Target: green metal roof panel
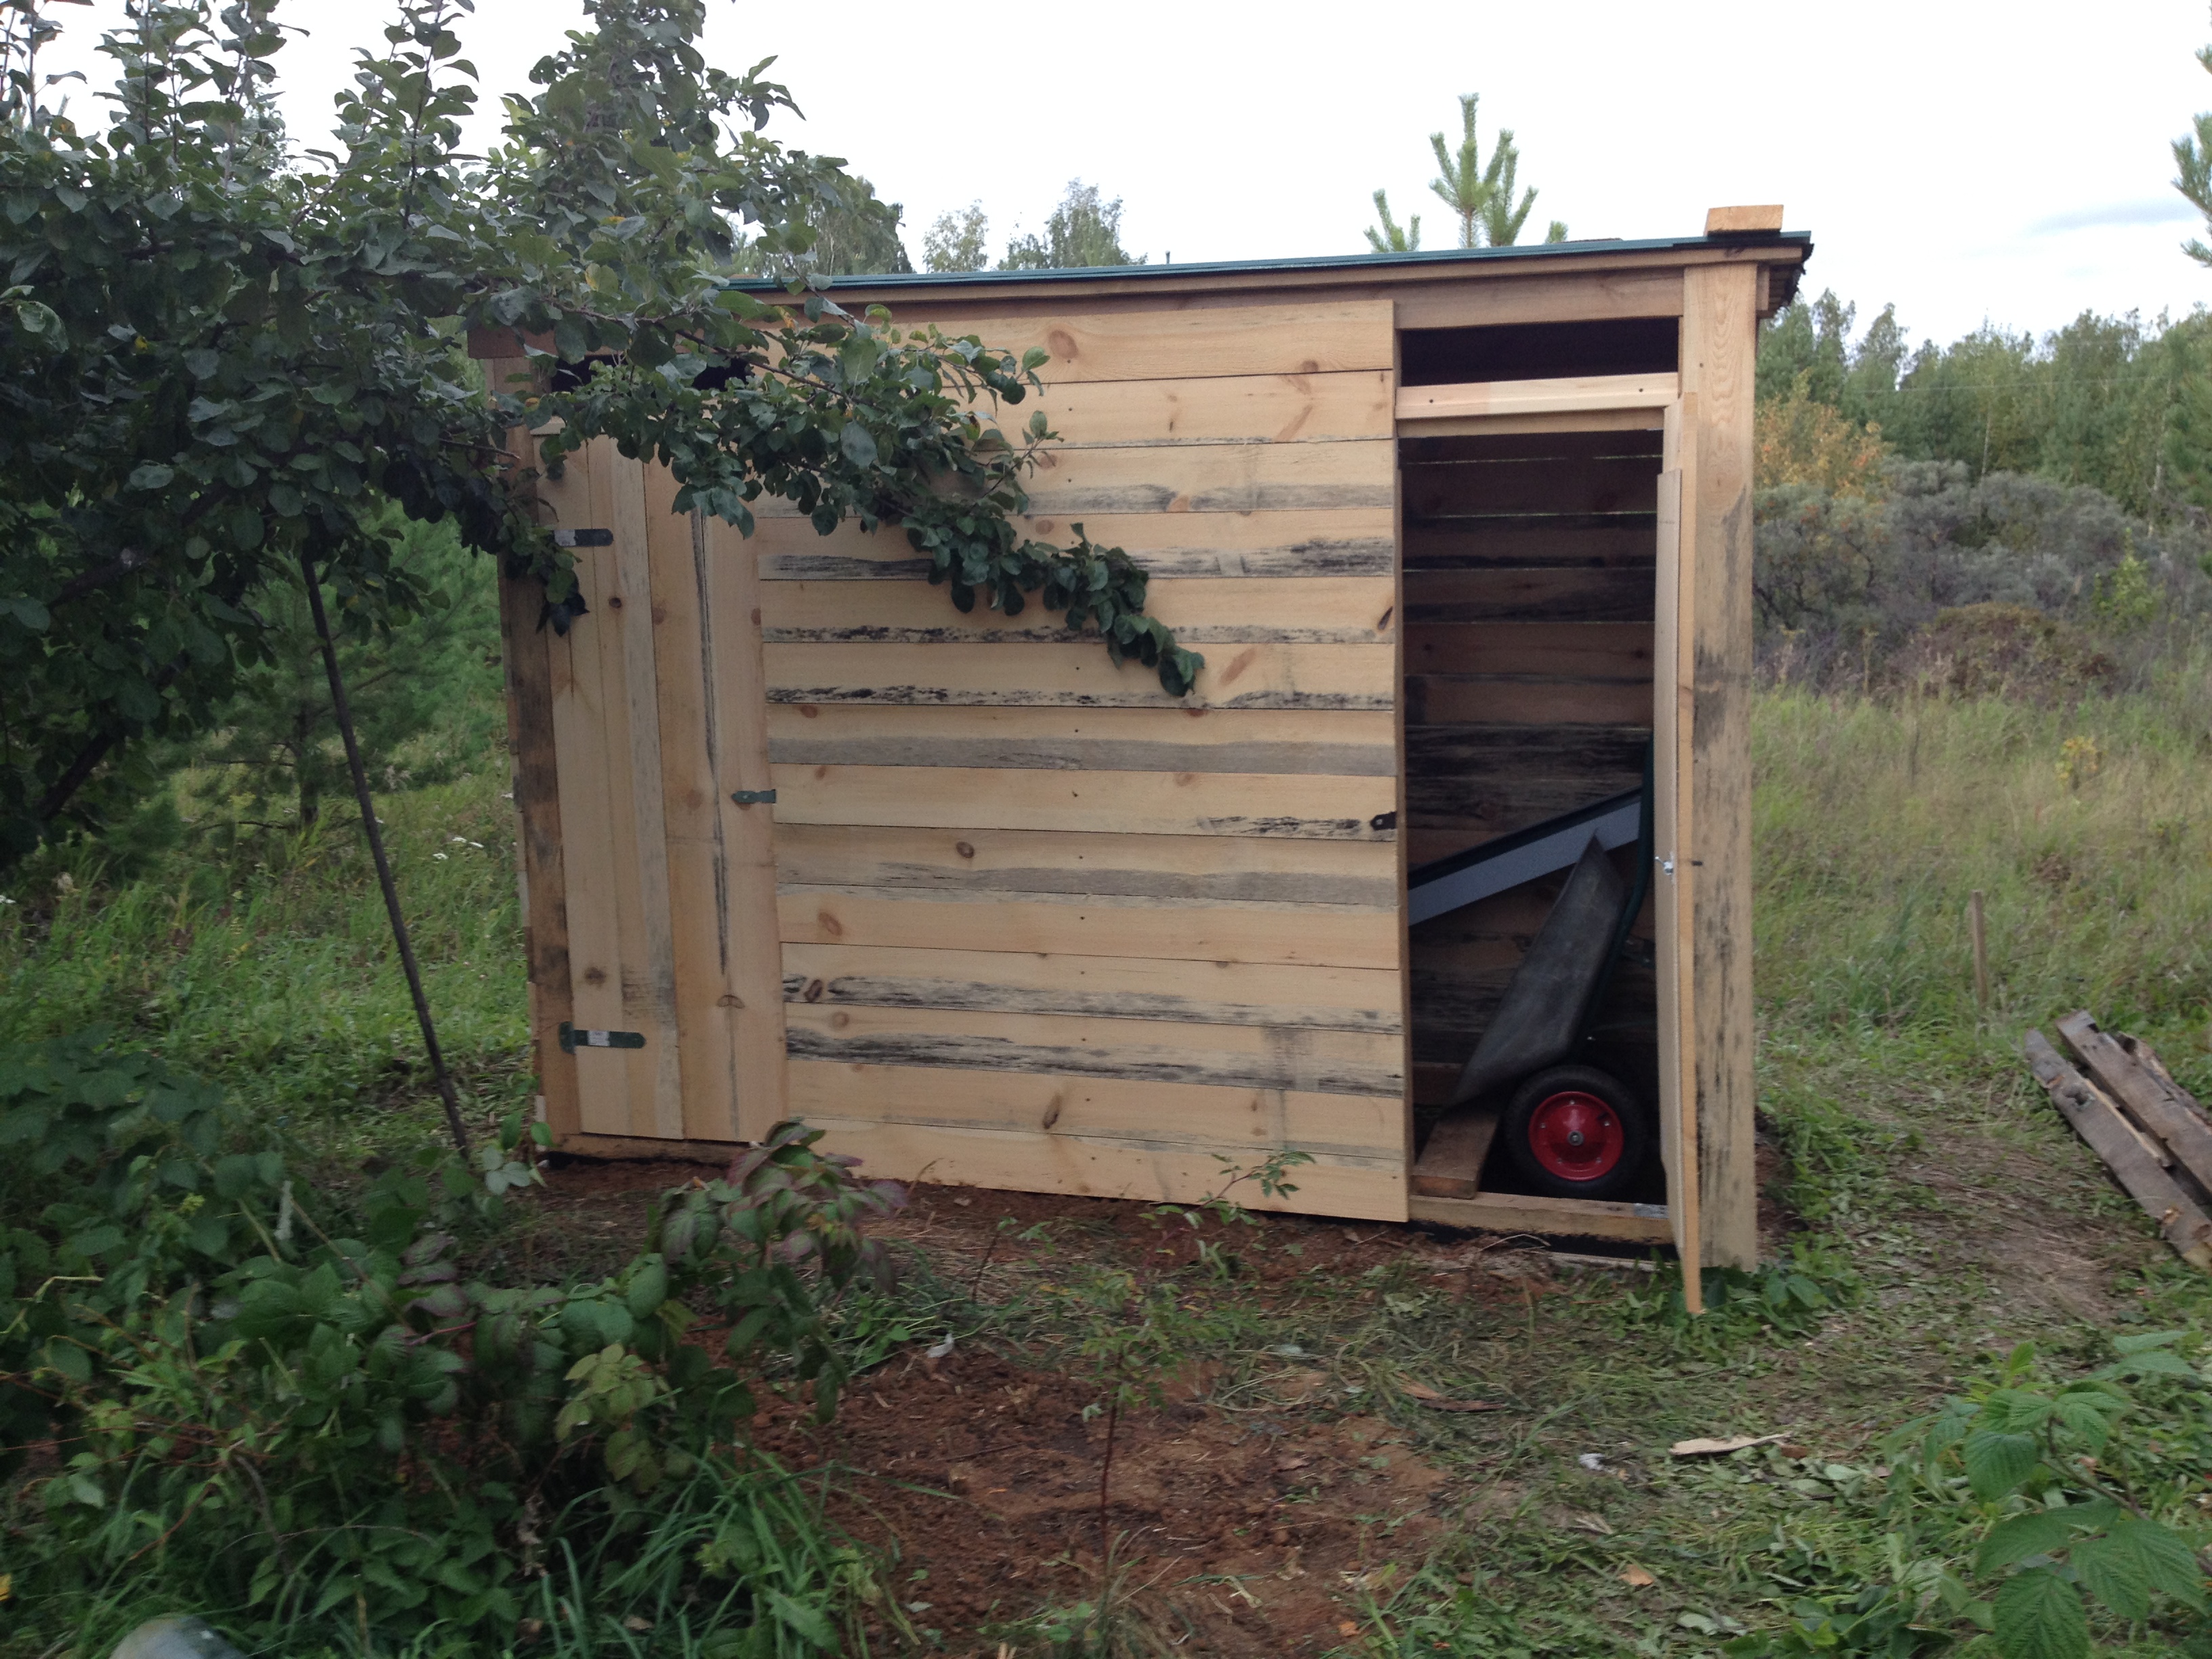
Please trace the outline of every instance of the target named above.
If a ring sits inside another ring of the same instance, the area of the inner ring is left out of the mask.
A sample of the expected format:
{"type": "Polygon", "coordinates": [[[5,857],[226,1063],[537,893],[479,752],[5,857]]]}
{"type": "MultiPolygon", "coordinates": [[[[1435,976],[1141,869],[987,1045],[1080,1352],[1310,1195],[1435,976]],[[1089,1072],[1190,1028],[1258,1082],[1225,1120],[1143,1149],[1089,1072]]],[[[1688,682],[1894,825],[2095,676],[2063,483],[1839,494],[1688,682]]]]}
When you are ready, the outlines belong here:
{"type": "MultiPolygon", "coordinates": [[[[1811,234],[1800,232],[1641,240],[1616,239],[1407,252],[1310,256],[1262,260],[1101,266],[1042,270],[841,275],[830,280],[831,289],[860,289],[1003,283],[1008,284],[1114,278],[1164,278],[1205,275],[1364,270],[1549,258],[1578,254],[1662,252],[1726,247],[1775,246],[1811,251],[1811,234]]],[[[785,283],[762,278],[731,282],[729,287],[751,291],[781,290],[785,283]]]]}

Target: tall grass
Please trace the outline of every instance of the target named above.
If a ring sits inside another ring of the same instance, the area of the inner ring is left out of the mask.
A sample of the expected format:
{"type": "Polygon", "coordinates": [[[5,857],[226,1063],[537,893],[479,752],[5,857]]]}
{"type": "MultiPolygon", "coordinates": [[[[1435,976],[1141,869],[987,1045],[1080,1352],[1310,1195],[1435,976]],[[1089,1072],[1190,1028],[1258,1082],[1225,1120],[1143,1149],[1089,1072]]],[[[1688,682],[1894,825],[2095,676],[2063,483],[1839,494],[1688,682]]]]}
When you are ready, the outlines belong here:
{"type": "MultiPolygon", "coordinates": [[[[286,829],[247,835],[207,795],[209,779],[187,773],[177,785],[187,811],[204,811],[183,843],[126,878],[110,879],[94,851],[44,859],[18,872],[0,910],[0,1044],[33,1041],[97,1024],[226,1087],[242,1104],[317,1130],[315,1140],[341,1156],[422,1136],[429,1085],[410,1003],[356,818],[337,805],[305,834],[286,829]]],[[[511,805],[501,798],[503,769],[495,750],[450,784],[381,795],[378,804],[444,1048],[486,1112],[507,1109],[527,1094],[526,990],[511,805]]]]}
{"type": "Polygon", "coordinates": [[[1780,689],[1760,693],[1754,705],[1755,986],[1767,1022],[1835,1029],[1875,1027],[1945,1042],[1958,1057],[2014,1055],[2022,1029],[2079,1006],[2152,1039],[2175,1070],[2211,1084],[2204,1027],[2212,1002],[2212,663],[2201,651],[2161,674],[2145,690],[2050,704],[1909,696],[1882,701],[1780,689]],[[1966,908],[1973,890],[1985,894],[1993,1005],[1984,1018],[1976,1006],[1966,908]]]}

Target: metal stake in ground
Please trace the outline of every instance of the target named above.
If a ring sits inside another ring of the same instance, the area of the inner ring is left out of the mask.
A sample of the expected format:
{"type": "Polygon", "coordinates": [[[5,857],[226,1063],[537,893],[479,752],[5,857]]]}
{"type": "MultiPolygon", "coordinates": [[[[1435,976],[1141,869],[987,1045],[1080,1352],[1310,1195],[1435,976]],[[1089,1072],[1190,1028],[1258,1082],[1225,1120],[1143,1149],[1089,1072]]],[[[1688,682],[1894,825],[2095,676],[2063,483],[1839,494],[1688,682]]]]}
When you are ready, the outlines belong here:
{"type": "Polygon", "coordinates": [[[472,1151],[453,1081],[444,1061],[380,829],[311,553],[303,546],[300,562],[332,698],[335,717],[342,736],[362,824],[372,854],[392,931],[449,1128],[458,1149],[465,1158],[472,1151]]]}

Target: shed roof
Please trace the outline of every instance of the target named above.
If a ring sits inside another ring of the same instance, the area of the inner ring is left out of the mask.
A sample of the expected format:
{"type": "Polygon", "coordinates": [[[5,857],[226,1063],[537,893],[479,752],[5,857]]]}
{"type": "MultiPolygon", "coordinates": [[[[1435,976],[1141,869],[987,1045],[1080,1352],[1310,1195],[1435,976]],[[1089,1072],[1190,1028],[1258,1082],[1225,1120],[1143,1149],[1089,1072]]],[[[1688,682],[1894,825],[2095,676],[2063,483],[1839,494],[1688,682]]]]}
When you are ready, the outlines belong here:
{"type": "MultiPolygon", "coordinates": [[[[833,289],[915,289],[1183,279],[1304,273],[1364,276],[1398,270],[1429,276],[1448,274],[1436,267],[1553,260],[1599,261],[1623,256],[1765,252],[1781,256],[1776,262],[1802,265],[1813,252],[1811,233],[1783,231],[1652,239],[1595,239],[1575,241],[1382,253],[1302,256],[1271,259],[973,271],[844,274],[830,279],[833,289]]],[[[729,286],[750,291],[781,290],[784,283],[767,279],[732,282],[729,286]]]]}

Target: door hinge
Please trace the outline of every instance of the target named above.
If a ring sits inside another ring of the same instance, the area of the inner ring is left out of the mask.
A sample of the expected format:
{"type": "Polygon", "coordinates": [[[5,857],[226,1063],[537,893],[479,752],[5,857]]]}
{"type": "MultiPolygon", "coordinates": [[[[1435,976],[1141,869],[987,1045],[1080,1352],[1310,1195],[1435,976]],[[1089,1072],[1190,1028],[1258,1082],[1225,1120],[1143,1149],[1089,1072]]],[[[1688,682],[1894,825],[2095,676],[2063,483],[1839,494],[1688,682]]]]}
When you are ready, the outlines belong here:
{"type": "Polygon", "coordinates": [[[613,538],[611,531],[605,528],[586,528],[582,529],[556,529],[551,533],[556,546],[566,549],[612,546],[613,538]]]}
{"type": "Polygon", "coordinates": [[[742,805],[758,804],[776,804],[777,792],[774,787],[764,790],[738,790],[733,792],[731,797],[734,803],[742,805]]]}
{"type": "Polygon", "coordinates": [[[644,1033],[631,1031],[574,1028],[569,1022],[562,1022],[558,1028],[558,1041],[562,1052],[573,1054],[580,1047],[640,1049],[647,1046],[644,1033]]]}

